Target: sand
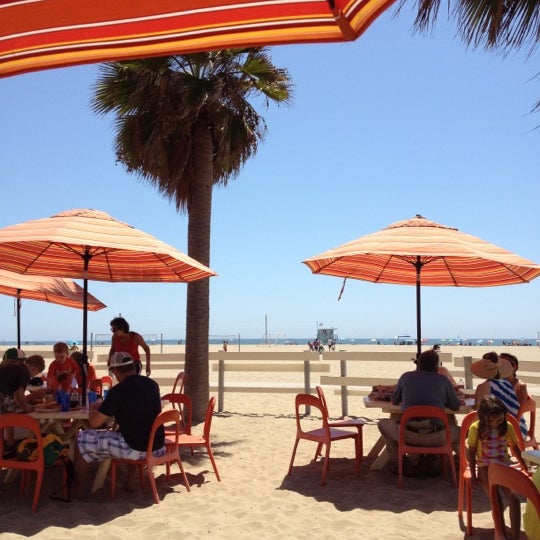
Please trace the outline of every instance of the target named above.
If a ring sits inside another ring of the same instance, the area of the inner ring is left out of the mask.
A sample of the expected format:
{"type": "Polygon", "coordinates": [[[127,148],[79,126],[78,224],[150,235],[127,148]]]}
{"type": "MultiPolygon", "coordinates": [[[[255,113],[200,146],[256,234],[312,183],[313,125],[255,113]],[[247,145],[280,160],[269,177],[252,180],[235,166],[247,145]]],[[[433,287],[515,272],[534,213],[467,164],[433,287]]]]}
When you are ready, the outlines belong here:
{"type": "MultiPolygon", "coordinates": [[[[226,538],[255,538],[340,539],[358,537],[366,539],[456,539],[465,537],[464,529],[457,516],[457,489],[445,478],[405,478],[403,489],[397,488],[397,477],[385,470],[371,471],[369,460],[364,459],[360,477],[354,474],[352,441],[343,441],[333,444],[326,487],[319,486],[322,463],[310,463],[316,445],[301,440],[291,477],[287,474],[295,433],[293,406],[294,395],[288,394],[226,394],[226,411],[215,415],[212,427],[213,446],[222,481],[217,483],[207,456],[184,454],[183,462],[193,489],[188,493],[174,469],[171,484],[167,484],[162,467],[155,470],[161,503],[156,505],[147,486],[133,494],[119,489],[115,501],[109,499],[108,483],[89,501],[58,502],[49,499],[49,495],[59,484],[59,471],[47,471],[38,512],[32,515],[30,496],[19,497],[17,484],[0,484],[0,534],[6,539],[39,537],[45,539],[137,538],[170,539],[187,536],[191,539],[226,538]]],[[[366,409],[360,397],[350,397],[349,409],[352,415],[365,417],[368,424],[364,428],[364,455],[378,438],[377,419],[385,416],[380,410],[366,409]]],[[[483,493],[474,492],[473,539],[490,539],[493,535],[491,515],[488,502],[483,493]]],[[[537,347],[518,347],[513,350],[522,361],[538,359],[540,351],[537,347]]],[[[338,417],[340,408],[339,397],[327,392],[331,416],[338,417]]],[[[387,366],[378,366],[379,376],[391,376],[387,366]]],[[[475,347],[464,347],[465,354],[479,355],[475,347]]],[[[393,368],[397,377],[405,367],[401,365],[393,368]]],[[[460,347],[454,347],[456,356],[463,354],[460,347]]]]}

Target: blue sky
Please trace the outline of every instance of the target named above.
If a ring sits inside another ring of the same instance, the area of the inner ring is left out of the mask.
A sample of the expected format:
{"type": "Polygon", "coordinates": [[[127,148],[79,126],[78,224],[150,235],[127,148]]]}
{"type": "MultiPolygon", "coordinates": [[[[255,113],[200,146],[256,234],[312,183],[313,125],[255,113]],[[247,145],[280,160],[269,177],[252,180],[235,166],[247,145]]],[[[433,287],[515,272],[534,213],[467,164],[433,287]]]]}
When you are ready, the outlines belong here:
{"type": "MultiPolygon", "coordinates": [[[[348,281],[342,300],[337,302],[341,281],[329,276],[313,276],[301,260],[416,214],[480,237],[540,263],[539,161],[540,115],[529,112],[540,95],[540,78],[535,78],[538,54],[528,57],[525,51],[505,56],[467,48],[455,35],[455,26],[441,17],[434,32],[426,36],[412,33],[412,16],[404,12],[396,19],[388,11],[355,43],[273,47],[273,63],[289,70],[295,85],[294,102],[288,107],[261,109],[269,128],[258,154],[227,187],[214,190],[211,267],[220,274],[212,279],[210,335],[240,334],[244,338],[262,338],[267,316],[268,332],[292,338],[313,336],[317,323],[337,327],[340,337],[384,337],[415,333],[415,288],[348,281]]],[[[187,219],[153,189],[115,163],[111,117],[97,117],[88,106],[98,66],[92,65],[27,74],[0,80],[2,127],[0,135],[0,170],[3,200],[0,227],[52,215],[70,208],[98,208],[186,252],[187,219]]],[[[524,285],[482,289],[422,288],[423,336],[537,338],[540,280],[524,285]]],[[[109,307],[89,316],[89,333],[109,334],[109,320],[121,312],[136,331],[171,339],[185,336],[185,284],[118,284],[90,282],[89,290],[109,307]]],[[[22,340],[81,339],[83,314],[76,310],[28,300],[22,307],[22,340]]],[[[0,340],[16,339],[13,299],[0,296],[0,340]]]]}

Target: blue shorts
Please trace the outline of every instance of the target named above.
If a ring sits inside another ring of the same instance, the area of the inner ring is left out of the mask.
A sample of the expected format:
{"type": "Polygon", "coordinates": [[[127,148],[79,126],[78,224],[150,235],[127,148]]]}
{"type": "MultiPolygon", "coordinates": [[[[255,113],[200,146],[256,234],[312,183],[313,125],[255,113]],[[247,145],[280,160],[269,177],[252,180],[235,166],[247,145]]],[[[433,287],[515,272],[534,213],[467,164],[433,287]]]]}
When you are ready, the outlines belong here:
{"type": "MultiPolygon", "coordinates": [[[[78,433],[77,439],[79,451],[87,463],[102,461],[111,458],[134,460],[142,460],[146,459],[146,451],[141,451],[133,449],[127,444],[120,432],[116,431],[102,430],[83,430],[78,433]]],[[[162,456],[166,451],[165,447],[153,452],[154,457],[162,456]]]]}

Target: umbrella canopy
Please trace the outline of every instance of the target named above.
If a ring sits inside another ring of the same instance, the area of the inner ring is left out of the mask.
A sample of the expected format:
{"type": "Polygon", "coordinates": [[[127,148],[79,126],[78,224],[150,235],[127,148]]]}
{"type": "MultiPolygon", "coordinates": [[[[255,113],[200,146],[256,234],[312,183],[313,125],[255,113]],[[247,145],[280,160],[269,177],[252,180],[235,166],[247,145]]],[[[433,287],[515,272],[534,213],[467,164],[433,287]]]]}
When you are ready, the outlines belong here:
{"type": "Polygon", "coordinates": [[[90,209],[77,209],[62,212],[48,218],[33,220],[0,229],[0,268],[15,272],[46,276],[60,276],[112,282],[188,282],[215,275],[213,271],[195,260],[156,238],[114,218],[104,212],[90,209]]]}
{"type": "Polygon", "coordinates": [[[540,265],[521,257],[495,245],[459,231],[455,228],[444,226],[417,215],[411,219],[397,222],[383,229],[303,261],[315,273],[357,279],[380,283],[415,285],[417,297],[417,354],[421,352],[421,314],[420,285],[438,286],[483,287],[515,284],[528,282],[540,275],[540,265]]]}
{"type": "MultiPolygon", "coordinates": [[[[21,347],[20,326],[20,311],[21,299],[29,299],[53,303],[68,307],[83,309],[84,299],[84,290],[76,283],[68,279],[51,277],[18,274],[0,269],[0,294],[15,297],[16,301],[17,329],[17,347],[21,347]]],[[[97,311],[107,306],[92,295],[88,293],[87,304],[87,309],[91,311],[97,311]]]]}
{"type": "MultiPolygon", "coordinates": [[[[0,268],[21,273],[49,276],[61,276],[84,279],[83,336],[83,354],[85,361],[87,356],[87,309],[88,279],[115,282],[188,282],[216,275],[213,271],[190,257],[152,236],[113,218],[104,212],[88,209],[78,209],[59,213],[49,218],[34,220],[0,229],[0,268]]],[[[85,400],[85,388],[83,383],[83,405],[85,400]]]]}
{"type": "Polygon", "coordinates": [[[167,0],[118,2],[57,0],[41,0],[37,2],[1,2],[0,35],[2,46],[0,53],[0,76],[44,69],[85,63],[197,52],[205,50],[297,43],[350,41],[360,36],[379,14],[392,4],[394,0],[236,0],[167,0]]]}

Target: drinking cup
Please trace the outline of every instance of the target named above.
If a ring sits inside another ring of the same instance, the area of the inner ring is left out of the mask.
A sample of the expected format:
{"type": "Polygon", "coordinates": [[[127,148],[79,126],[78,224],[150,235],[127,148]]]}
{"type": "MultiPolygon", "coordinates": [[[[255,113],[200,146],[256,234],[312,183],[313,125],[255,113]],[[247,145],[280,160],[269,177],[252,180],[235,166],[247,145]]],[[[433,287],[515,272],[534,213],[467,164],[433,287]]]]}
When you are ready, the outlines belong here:
{"type": "Polygon", "coordinates": [[[62,391],[60,394],[60,399],[61,411],[66,412],[70,410],[70,398],[71,400],[69,393],[62,391]]]}

